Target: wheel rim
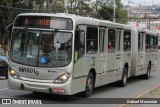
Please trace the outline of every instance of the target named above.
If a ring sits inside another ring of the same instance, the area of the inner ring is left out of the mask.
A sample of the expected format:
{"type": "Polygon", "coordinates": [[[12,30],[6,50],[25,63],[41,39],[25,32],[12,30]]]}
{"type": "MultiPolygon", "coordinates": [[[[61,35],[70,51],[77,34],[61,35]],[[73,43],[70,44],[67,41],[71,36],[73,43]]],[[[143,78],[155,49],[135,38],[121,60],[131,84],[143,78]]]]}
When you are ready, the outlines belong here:
{"type": "Polygon", "coordinates": [[[150,77],[150,71],[148,69],[148,77],[150,77]]]}
{"type": "Polygon", "coordinates": [[[126,84],[127,80],[126,73],[125,73],[123,78],[124,86],[126,84]]]}
{"type": "Polygon", "coordinates": [[[150,73],[151,67],[149,64],[147,75],[148,75],[148,79],[150,77],[150,73]]]}

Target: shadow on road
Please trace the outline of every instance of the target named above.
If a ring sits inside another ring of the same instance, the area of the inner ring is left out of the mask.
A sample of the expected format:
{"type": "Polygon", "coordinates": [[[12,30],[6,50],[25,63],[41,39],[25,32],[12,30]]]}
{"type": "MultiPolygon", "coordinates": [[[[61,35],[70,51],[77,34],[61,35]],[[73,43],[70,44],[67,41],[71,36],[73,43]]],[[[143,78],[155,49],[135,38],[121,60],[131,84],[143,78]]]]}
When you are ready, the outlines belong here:
{"type": "MultiPolygon", "coordinates": [[[[118,88],[125,88],[125,87],[121,87],[117,86],[117,85],[116,81],[115,83],[113,83],[99,87],[95,88],[94,91],[93,95],[95,96],[99,94],[105,93],[111,91],[112,91],[118,88]]],[[[133,84],[137,84],[135,83],[140,82],[146,81],[147,83],[148,80],[144,79],[140,76],[136,76],[138,77],[132,77],[128,79],[126,87],[133,84]]],[[[155,77],[153,76],[151,76],[149,80],[152,79],[155,77]]]]}
{"type": "Polygon", "coordinates": [[[80,97],[78,97],[78,94],[74,95],[69,95],[71,96],[65,95],[59,95],[53,94],[41,93],[37,93],[33,92],[33,93],[23,95],[15,96],[13,96],[17,98],[30,99],[37,99],[47,102],[47,104],[51,103],[52,104],[78,104],[83,103],[84,100],[88,98],[80,97]]]}

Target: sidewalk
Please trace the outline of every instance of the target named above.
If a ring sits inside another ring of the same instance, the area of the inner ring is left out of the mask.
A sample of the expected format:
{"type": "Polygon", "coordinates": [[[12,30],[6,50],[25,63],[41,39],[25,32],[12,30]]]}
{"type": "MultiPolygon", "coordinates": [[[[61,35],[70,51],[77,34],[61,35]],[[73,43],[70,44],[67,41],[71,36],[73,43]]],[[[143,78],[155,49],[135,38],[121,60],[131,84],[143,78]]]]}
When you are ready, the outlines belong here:
{"type": "MultiPolygon", "coordinates": [[[[147,93],[140,97],[138,98],[160,98],[160,86],[156,88],[147,93]]],[[[123,107],[160,107],[160,104],[126,104],[128,105],[124,105],[123,107]]]]}

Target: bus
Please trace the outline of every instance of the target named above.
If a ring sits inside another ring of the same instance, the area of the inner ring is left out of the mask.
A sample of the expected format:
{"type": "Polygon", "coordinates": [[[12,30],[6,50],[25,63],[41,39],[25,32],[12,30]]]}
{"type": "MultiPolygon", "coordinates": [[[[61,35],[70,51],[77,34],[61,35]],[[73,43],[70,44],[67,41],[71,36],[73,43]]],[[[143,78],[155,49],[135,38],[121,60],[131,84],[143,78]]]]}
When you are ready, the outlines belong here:
{"type": "Polygon", "coordinates": [[[10,45],[11,45],[9,57],[9,63],[10,67],[8,75],[8,84],[10,89],[21,90],[26,90],[36,92],[48,93],[64,95],[72,95],[81,92],[83,96],[88,97],[92,95],[94,88],[107,84],[115,82],[121,87],[125,87],[127,83],[129,77],[142,75],[146,79],[150,79],[150,73],[156,71],[157,66],[158,52],[158,37],[156,32],[152,32],[147,30],[135,28],[131,26],[115,23],[108,21],[85,17],[78,16],[69,14],[65,14],[56,13],[58,14],[40,13],[25,13],[23,14],[19,14],[15,19],[13,26],[10,45]]]}

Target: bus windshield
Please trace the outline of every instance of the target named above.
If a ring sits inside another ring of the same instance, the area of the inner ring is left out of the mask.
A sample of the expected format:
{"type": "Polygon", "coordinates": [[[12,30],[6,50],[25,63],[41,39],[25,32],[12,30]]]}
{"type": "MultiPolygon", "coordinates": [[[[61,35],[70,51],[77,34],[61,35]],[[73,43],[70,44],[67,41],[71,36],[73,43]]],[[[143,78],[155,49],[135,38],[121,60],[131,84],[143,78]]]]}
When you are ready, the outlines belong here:
{"type": "Polygon", "coordinates": [[[44,67],[62,67],[67,65],[70,63],[72,56],[72,33],[67,32],[63,32],[55,31],[57,32],[32,30],[18,29],[14,29],[12,37],[12,45],[11,56],[11,60],[17,63],[19,63],[25,65],[35,66],[44,67]]]}

